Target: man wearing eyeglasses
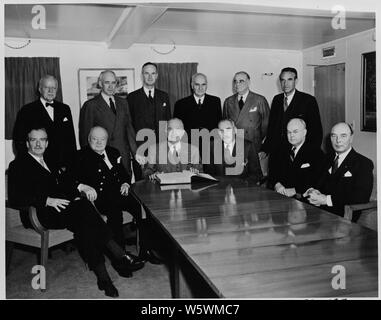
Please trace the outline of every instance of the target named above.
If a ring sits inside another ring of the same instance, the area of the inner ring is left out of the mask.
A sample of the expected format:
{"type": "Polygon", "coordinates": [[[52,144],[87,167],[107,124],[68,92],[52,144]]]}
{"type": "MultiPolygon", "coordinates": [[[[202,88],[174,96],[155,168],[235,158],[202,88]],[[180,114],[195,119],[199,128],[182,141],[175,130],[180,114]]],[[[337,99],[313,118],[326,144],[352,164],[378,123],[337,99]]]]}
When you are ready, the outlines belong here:
{"type": "Polygon", "coordinates": [[[250,88],[250,77],[248,73],[244,71],[239,71],[234,76],[233,83],[233,87],[235,94],[227,98],[224,103],[223,112],[223,117],[233,120],[238,129],[244,129],[244,139],[251,143],[253,152],[250,152],[248,161],[255,164],[259,160],[252,157],[258,158],[258,152],[260,151],[262,142],[266,136],[270,109],[267,101],[265,97],[251,91],[250,88]]]}
{"type": "MultiPolygon", "coordinates": [[[[313,186],[304,192],[303,196],[312,204],[321,207],[326,210],[341,216],[344,216],[344,206],[348,204],[368,203],[372,191],[373,183],[373,164],[371,160],[358,153],[352,148],[353,136],[353,130],[351,126],[346,123],[342,122],[333,126],[330,136],[334,153],[327,156],[326,160],[323,166],[324,170],[314,189],[313,186]]],[[[358,220],[358,215],[354,220],[358,220]]]]}

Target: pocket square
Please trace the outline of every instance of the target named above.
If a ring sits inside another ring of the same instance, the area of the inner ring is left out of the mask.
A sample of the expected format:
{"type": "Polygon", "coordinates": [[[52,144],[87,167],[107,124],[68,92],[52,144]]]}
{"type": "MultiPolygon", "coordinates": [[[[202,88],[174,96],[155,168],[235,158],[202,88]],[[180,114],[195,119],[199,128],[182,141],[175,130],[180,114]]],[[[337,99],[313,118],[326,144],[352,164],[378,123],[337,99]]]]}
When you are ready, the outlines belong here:
{"type": "Polygon", "coordinates": [[[350,171],[347,171],[344,175],[344,177],[352,177],[352,175],[350,171]]]}
{"type": "Polygon", "coordinates": [[[249,111],[249,112],[253,112],[257,111],[257,107],[253,107],[255,108],[251,108],[249,111]]]}
{"type": "Polygon", "coordinates": [[[164,102],[162,105],[162,107],[166,107],[166,103],[164,102]]]}
{"type": "Polygon", "coordinates": [[[117,163],[120,164],[121,162],[121,157],[120,155],[117,159],[117,163]]]}
{"type": "Polygon", "coordinates": [[[301,165],[301,168],[305,168],[310,167],[310,164],[309,163],[305,163],[301,165]]]}
{"type": "Polygon", "coordinates": [[[68,120],[68,118],[66,116],[63,120],[63,122],[69,121],[68,120]]]}

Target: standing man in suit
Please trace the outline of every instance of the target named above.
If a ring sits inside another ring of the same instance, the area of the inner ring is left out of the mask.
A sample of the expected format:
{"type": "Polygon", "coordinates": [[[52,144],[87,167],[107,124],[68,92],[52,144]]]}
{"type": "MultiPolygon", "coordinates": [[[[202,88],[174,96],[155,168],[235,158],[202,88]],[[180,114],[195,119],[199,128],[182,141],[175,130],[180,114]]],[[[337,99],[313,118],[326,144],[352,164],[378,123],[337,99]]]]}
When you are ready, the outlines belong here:
{"type": "Polygon", "coordinates": [[[193,92],[193,94],[177,101],[174,108],[174,117],[180,119],[184,124],[185,131],[187,132],[188,138],[188,142],[191,136],[191,129],[206,129],[210,131],[218,127],[218,124],[222,117],[221,103],[220,98],[212,95],[206,94],[207,88],[207,76],[201,73],[197,73],[192,76],[191,85],[193,92]]]}
{"type": "Polygon", "coordinates": [[[228,119],[223,119],[218,124],[218,133],[221,140],[220,141],[215,140],[213,145],[211,147],[211,159],[210,164],[204,165],[206,172],[213,175],[222,176],[236,175],[245,178],[249,178],[258,183],[262,178],[262,173],[258,157],[252,156],[250,159],[258,160],[255,162],[249,162],[249,154],[252,149],[252,143],[239,137],[237,133],[237,129],[232,120],[228,119]],[[218,146],[219,141],[221,143],[221,148],[216,150],[214,148],[214,143],[218,149],[218,146]]]}
{"type": "Polygon", "coordinates": [[[331,131],[331,141],[334,152],[334,154],[327,156],[323,168],[323,172],[319,180],[314,188],[310,188],[303,194],[312,205],[320,206],[326,210],[338,215],[344,216],[344,206],[348,204],[368,203],[373,187],[373,164],[371,160],[358,153],[352,148],[353,136],[353,130],[349,124],[341,122],[335,125],[331,131]]]}
{"type": "Polygon", "coordinates": [[[30,126],[39,125],[46,128],[50,142],[45,154],[46,159],[54,161],[60,168],[65,169],[73,163],[75,152],[77,152],[75,135],[71,111],[69,106],[55,100],[58,87],[58,82],[56,78],[50,75],[45,75],[39,81],[39,88],[40,98],[37,100],[22,107],[18,113],[14,127],[13,136],[13,140],[16,151],[16,154],[25,154],[27,150],[25,142],[27,138],[28,129],[30,126]]]}
{"type": "Polygon", "coordinates": [[[202,167],[199,154],[198,148],[181,140],[185,134],[184,126],[181,120],[176,118],[168,120],[167,127],[167,140],[159,143],[155,145],[151,145],[148,149],[147,163],[144,169],[143,174],[144,177],[153,180],[155,179],[158,173],[181,172],[184,170],[189,170],[197,173],[202,171],[202,167]]]}
{"type": "MultiPolygon", "coordinates": [[[[278,151],[287,144],[286,126],[290,119],[295,118],[300,118],[305,121],[307,128],[306,142],[320,147],[322,142],[322,127],[318,105],[315,97],[295,89],[297,82],[297,72],[295,68],[283,68],[279,77],[282,93],[275,96],[272,102],[267,135],[260,151],[260,159],[264,158],[269,155],[269,177],[271,181],[272,172],[275,168],[274,166],[277,162],[278,151]]],[[[274,186],[269,185],[270,189],[274,186]]]]}
{"type": "Polygon", "coordinates": [[[129,107],[127,101],[115,95],[117,83],[117,79],[115,73],[109,69],[101,72],[98,83],[101,88],[101,93],[95,97],[85,102],[80,111],[79,128],[79,138],[81,147],[86,146],[89,133],[92,127],[96,126],[100,126],[106,129],[109,134],[108,144],[120,151],[122,158],[122,163],[130,177],[132,176],[131,165],[131,155],[139,162],[144,163],[144,158],[136,154],[137,147],[135,140],[135,131],[132,125],[129,107]]]}
{"type": "Polygon", "coordinates": [[[223,110],[223,114],[224,118],[232,119],[238,129],[244,129],[244,139],[252,143],[252,148],[248,161],[252,163],[258,163],[258,153],[261,149],[262,141],[266,136],[268,129],[267,129],[270,110],[269,106],[265,97],[250,91],[250,77],[248,73],[244,71],[240,71],[235,74],[233,81],[233,87],[236,93],[225,100],[223,110]]]}
{"type": "Polygon", "coordinates": [[[97,212],[91,202],[91,196],[94,190],[90,186],[83,184],[77,184],[68,171],[63,171],[51,160],[45,159],[44,155],[49,143],[46,129],[38,126],[28,128],[26,145],[27,152],[17,156],[15,160],[9,165],[9,201],[16,206],[36,206],[37,216],[42,226],[48,229],[68,229],[73,232],[80,253],[89,267],[96,275],[99,289],[105,291],[106,296],[117,297],[119,293],[112,283],[105,266],[104,252],[107,247],[112,255],[112,264],[121,277],[132,277],[132,272],[142,267],[142,265],[134,265],[121,247],[114,241],[112,233],[97,212]],[[81,198],[81,193],[85,194],[85,198],[81,198]]]}
{"type": "Polygon", "coordinates": [[[278,168],[277,173],[274,177],[275,191],[288,197],[292,197],[299,193],[299,198],[305,192],[308,187],[315,185],[321,171],[324,155],[319,146],[306,142],[306,137],[307,133],[306,124],[301,118],[292,118],[287,125],[287,136],[289,144],[282,149],[280,153],[279,161],[276,166],[278,168]]]}
{"type": "MultiPolygon", "coordinates": [[[[157,65],[151,62],[147,62],[142,67],[142,77],[143,87],[130,93],[127,98],[130,109],[132,120],[132,124],[136,133],[142,129],[150,129],[155,132],[158,143],[159,131],[159,121],[168,121],[171,117],[171,111],[169,97],[167,93],[156,88],[155,86],[158,76],[157,65]]],[[[141,168],[139,163],[133,162],[135,176],[136,180],[140,180],[142,176],[141,168]]],[[[136,141],[138,148],[144,141],[136,141]]]]}
{"type": "Polygon", "coordinates": [[[114,234],[114,238],[121,247],[124,247],[123,226],[123,210],[126,210],[134,216],[138,224],[139,230],[140,251],[139,255],[141,259],[138,259],[132,255],[129,256],[133,264],[140,264],[142,259],[158,265],[160,261],[148,247],[148,239],[147,234],[152,234],[147,232],[148,224],[146,220],[141,220],[141,206],[137,201],[129,192],[131,179],[121,162],[120,152],[116,149],[107,145],[108,135],[107,131],[103,127],[96,126],[91,129],[88,138],[88,145],[80,150],[77,160],[75,172],[78,183],[82,183],[91,186],[94,190],[91,200],[93,201],[101,214],[107,216],[107,223],[114,234]]]}

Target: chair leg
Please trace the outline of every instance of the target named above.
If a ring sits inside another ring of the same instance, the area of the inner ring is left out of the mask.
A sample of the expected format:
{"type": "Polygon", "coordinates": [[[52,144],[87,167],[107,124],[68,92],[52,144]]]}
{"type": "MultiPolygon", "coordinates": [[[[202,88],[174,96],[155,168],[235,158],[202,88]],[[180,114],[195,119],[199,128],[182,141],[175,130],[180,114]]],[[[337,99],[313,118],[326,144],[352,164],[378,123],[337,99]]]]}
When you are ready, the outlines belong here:
{"type": "Polygon", "coordinates": [[[10,273],[9,272],[9,269],[12,256],[14,247],[14,243],[9,241],[6,241],[6,274],[10,273]]]}
{"type": "MultiPolygon", "coordinates": [[[[40,265],[44,267],[46,272],[47,261],[48,262],[49,243],[49,231],[44,231],[41,235],[41,248],[40,265]]],[[[47,289],[45,288],[46,289],[41,289],[41,291],[45,291],[47,289]]],[[[47,282],[45,279],[45,283],[47,287],[47,282]]]]}

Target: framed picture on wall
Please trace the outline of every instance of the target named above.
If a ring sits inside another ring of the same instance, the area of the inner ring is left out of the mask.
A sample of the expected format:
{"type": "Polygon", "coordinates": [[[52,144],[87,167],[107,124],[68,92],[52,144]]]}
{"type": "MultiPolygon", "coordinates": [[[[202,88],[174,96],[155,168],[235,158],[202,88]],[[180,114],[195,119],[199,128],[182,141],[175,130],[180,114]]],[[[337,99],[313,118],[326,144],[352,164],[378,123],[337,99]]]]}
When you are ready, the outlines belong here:
{"type": "MultiPolygon", "coordinates": [[[[84,102],[94,97],[100,93],[101,89],[98,83],[99,74],[107,68],[102,69],[94,68],[82,68],[78,70],[79,87],[80,105],[81,108],[83,106],[84,102]]],[[[121,97],[126,98],[128,93],[134,91],[134,85],[135,81],[134,76],[134,68],[128,68],[124,69],[120,68],[108,68],[106,69],[114,71],[117,77],[117,82],[116,95],[121,97]]]]}
{"type": "Polygon", "coordinates": [[[361,126],[361,130],[364,131],[376,132],[376,52],[375,51],[371,52],[362,54],[362,98],[361,119],[362,123],[361,126]]]}

